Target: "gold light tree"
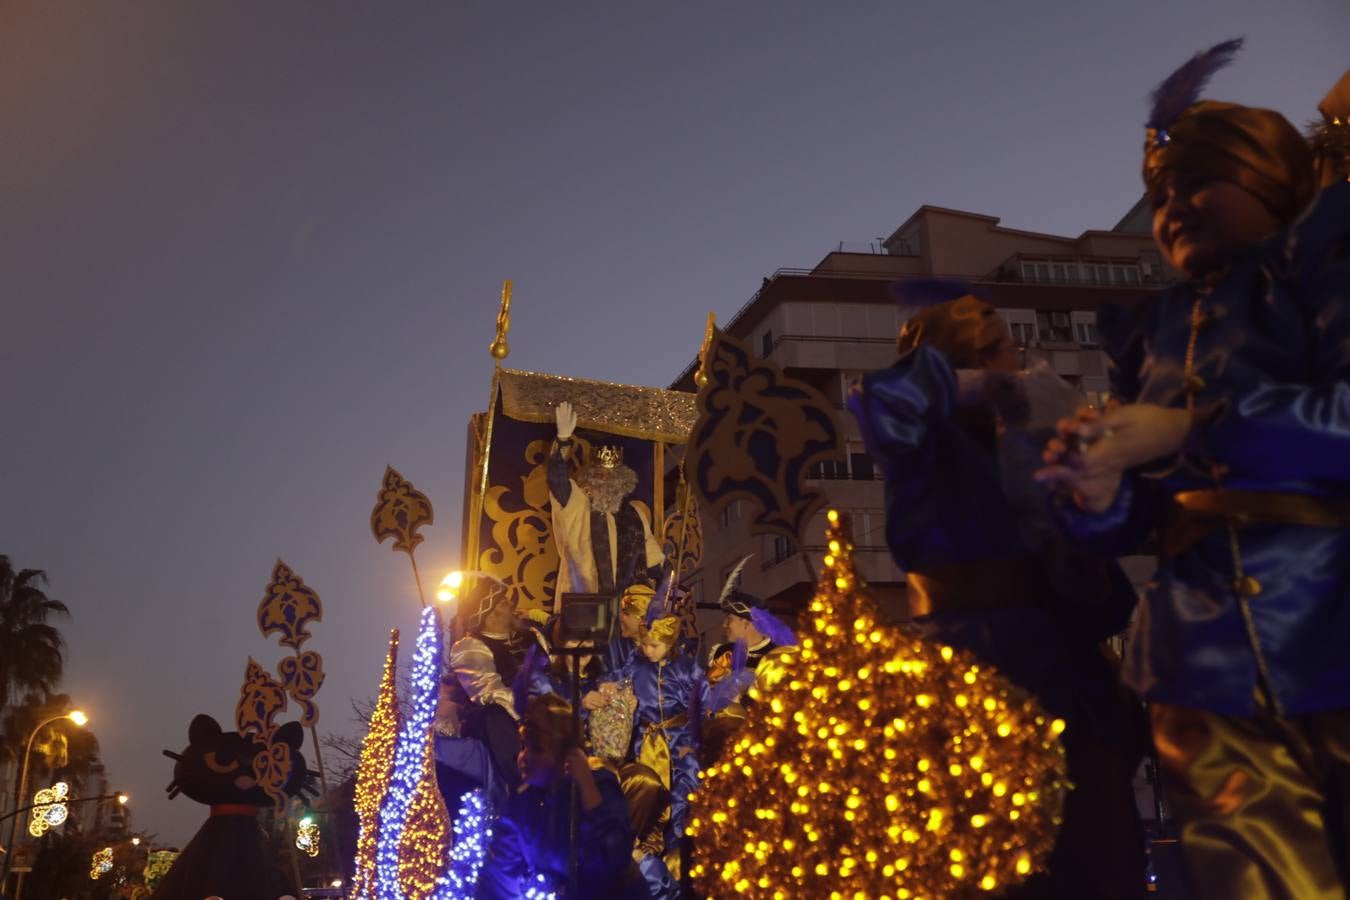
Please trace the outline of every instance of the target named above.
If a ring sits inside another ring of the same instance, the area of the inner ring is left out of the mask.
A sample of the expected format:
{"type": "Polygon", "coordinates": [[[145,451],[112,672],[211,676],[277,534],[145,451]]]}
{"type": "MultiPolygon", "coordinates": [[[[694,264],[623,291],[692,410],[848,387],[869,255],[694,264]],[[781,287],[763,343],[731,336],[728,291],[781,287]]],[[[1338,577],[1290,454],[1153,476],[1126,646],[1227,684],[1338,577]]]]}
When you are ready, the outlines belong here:
{"type": "Polygon", "coordinates": [[[1058,738],[1065,724],[1044,714],[1029,696],[967,654],[920,640],[906,631],[883,626],[854,569],[848,524],[832,509],[824,565],[798,650],[790,655],[784,678],[753,705],[741,736],[721,762],[703,773],[689,832],[695,836],[698,861],[691,870],[701,897],[941,899],[993,892],[1020,881],[1042,866],[1052,847],[1067,786],[1063,750],[1058,738]]]}
{"type": "Polygon", "coordinates": [[[351,893],[356,898],[374,897],[375,858],[379,829],[379,810],[391,778],[395,745],[401,724],[399,714],[396,686],[396,674],[399,634],[398,629],[392,629],[376,705],[371,716],[368,733],[363,743],[357,770],[355,790],[355,806],[359,822],[356,868],[351,893]]]}
{"type": "Polygon", "coordinates": [[[399,883],[403,896],[409,900],[424,900],[436,894],[448,862],[448,850],[453,841],[451,820],[437,784],[434,751],[434,732],[428,732],[415,793],[406,817],[398,855],[399,883]]]}

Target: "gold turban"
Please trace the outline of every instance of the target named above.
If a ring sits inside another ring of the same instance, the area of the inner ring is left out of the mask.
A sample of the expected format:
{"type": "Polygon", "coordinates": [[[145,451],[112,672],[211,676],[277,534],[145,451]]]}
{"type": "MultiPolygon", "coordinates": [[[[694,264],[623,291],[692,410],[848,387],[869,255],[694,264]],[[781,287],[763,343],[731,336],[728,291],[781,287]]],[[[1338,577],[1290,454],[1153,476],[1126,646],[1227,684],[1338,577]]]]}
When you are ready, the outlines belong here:
{"type": "Polygon", "coordinates": [[[1236,184],[1259,199],[1283,225],[1293,221],[1309,203],[1315,190],[1312,152],[1303,137],[1281,114],[1270,110],[1206,100],[1192,104],[1163,132],[1148,129],[1143,168],[1144,182],[1152,189],[1165,171],[1204,178],[1215,178],[1236,184]]]}
{"type": "Polygon", "coordinates": [[[649,606],[655,595],[654,588],[641,584],[634,584],[625,590],[621,598],[621,612],[641,617],[645,615],[649,606]]]}
{"type": "Polygon", "coordinates": [[[982,369],[988,361],[990,352],[1007,336],[1006,328],[991,304],[969,294],[955,299],[924,308],[913,314],[903,325],[897,339],[898,351],[903,354],[922,344],[932,345],[942,352],[952,367],[958,369],[982,369]]]}
{"type": "Polygon", "coordinates": [[[681,623],[679,617],[673,616],[667,616],[655,620],[643,629],[643,640],[655,640],[667,645],[673,645],[680,632],[681,623]]]}

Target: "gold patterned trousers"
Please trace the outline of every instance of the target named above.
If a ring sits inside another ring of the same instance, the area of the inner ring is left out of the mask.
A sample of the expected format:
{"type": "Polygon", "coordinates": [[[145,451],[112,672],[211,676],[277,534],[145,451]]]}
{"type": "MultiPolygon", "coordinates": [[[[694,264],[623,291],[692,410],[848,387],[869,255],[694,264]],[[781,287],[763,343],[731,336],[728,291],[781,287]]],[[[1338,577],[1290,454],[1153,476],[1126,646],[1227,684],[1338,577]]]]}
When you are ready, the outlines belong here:
{"type": "Polygon", "coordinates": [[[1201,900],[1257,900],[1263,898],[1310,900],[1345,898],[1350,851],[1346,827],[1350,811],[1350,710],[1277,718],[1262,701],[1251,717],[1223,715],[1165,704],[1153,704],[1150,711],[1155,742],[1173,810],[1180,825],[1181,847],[1193,888],[1201,900]]]}

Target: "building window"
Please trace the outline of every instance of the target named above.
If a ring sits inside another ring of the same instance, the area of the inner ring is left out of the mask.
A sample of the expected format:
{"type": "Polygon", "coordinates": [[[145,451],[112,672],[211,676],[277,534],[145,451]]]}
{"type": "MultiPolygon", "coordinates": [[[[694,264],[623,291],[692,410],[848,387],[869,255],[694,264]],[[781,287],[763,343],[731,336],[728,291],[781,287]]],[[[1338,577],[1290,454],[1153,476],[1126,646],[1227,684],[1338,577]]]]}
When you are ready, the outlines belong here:
{"type": "Polygon", "coordinates": [[[830,480],[848,479],[849,475],[847,460],[828,460],[817,464],[809,471],[808,478],[830,480]]]}
{"type": "Polygon", "coordinates": [[[1035,342],[1035,326],[1029,323],[1015,322],[1010,324],[1010,330],[1015,344],[1020,347],[1025,347],[1031,345],[1035,342]]]}
{"type": "Polygon", "coordinates": [[[772,562],[776,565],[787,560],[797,552],[796,543],[786,536],[775,536],[773,543],[772,562]]]}
{"type": "Polygon", "coordinates": [[[1069,342],[1074,340],[1070,324],[1069,314],[1065,312],[1053,312],[1037,311],[1037,327],[1041,340],[1069,342]]]}
{"type": "Polygon", "coordinates": [[[1076,325],[1076,334],[1078,342],[1085,345],[1094,346],[1098,344],[1099,340],[1096,325],[1089,322],[1078,322],[1076,325]]]}
{"type": "Polygon", "coordinates": [[[862,452],[855,452],[850,454],[850,463],[852,478],[856,480],[873,480],[875,476],[873,461],[869,454],[862,452]]]}
{"type": "Polygon", "coordinates": [[[720,520],[722,528],[728,528],[733,523],[739,520],[740,516],[740,500],[733,500],[726,505],[722,510],[720,516],[720,520]]]}
{"type": "Polygon", "coordinates": [[[774,348],[773,334],[771,330],[766,330],[763,334],[761,340],[761,358],[766,358],[770,356],[774,348]]]}

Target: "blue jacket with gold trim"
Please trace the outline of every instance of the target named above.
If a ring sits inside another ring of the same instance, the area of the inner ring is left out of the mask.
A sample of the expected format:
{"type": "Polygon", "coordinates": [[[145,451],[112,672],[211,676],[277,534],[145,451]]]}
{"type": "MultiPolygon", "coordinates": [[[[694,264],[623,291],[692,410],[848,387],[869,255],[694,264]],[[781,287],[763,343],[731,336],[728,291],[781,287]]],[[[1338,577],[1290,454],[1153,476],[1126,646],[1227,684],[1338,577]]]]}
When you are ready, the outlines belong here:
{"type": "MultiPolygon", "coordinates": [[[[1191,285],[1178,285],[1135,310],[1102,309],[1098,324],[1112,362],[1113,389],[1120,400],[1181,408],[1193,392],[1197,425],[1182,457],[1128,473],[1112,508],[1097,516],[1062,506],[1062,518],[1075,536],[1113,554],[1136,550],[1177,492],[1216,489],[1326,498],[1338,509],[1350,502],[1350,184],[1346,184],[1325,190],[1314,208],[1288,231],[1240,260],[1200,304],[1191,379],[1184,366],[1196,293],[1191,285]]],[[[1156,579],[1148,586],[1127,653],[1125,679],[1151,699],[1227,714],[1251,714],[1259,682],[1267,679],[1279,711],[1295,714],[1350,707],[1350,528],[1282,523],[1257,516],[1236,528],[1237,560],[1223,519],[1162,559],[1156,579]],[[1244,600],[1237,593],[1238,564],[1255,592],[1244,600]]]]}

